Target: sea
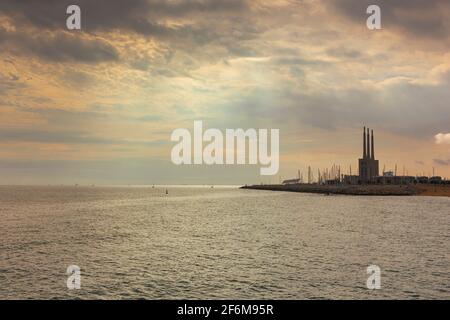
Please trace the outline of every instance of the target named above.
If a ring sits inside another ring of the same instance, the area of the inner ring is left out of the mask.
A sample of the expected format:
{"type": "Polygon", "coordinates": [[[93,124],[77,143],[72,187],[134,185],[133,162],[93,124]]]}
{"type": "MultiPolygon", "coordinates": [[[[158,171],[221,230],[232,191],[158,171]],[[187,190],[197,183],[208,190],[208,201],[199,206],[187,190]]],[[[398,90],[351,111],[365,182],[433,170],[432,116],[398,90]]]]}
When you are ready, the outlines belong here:
{"type": "Polygon", "coordinates": [[[341,196],[250,190],[229,186],[0,186],[0,299],[450,299],[450,198],[438,197],[341,196]],[[367,284],[373,282],[373,266],[378,269],[379,290],[367,284]],[[80,285],[74,287],[74,275],[80,285]]]}

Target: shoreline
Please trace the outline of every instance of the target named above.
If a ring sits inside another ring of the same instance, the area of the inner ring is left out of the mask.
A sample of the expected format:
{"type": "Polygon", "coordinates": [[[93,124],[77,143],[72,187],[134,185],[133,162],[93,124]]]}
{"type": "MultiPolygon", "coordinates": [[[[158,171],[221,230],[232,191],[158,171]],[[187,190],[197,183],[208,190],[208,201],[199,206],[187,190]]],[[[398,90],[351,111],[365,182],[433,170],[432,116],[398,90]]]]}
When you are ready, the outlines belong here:
{"type": "Polygon", "coordinates": [[[241,189],[263,190],[272,191],[297,192],[304,193],[329,194],[344,195],[369,196],[437,196],[450,197],[450,185],[324,185],[304,184],[282,185],[260,185],[242,186],[241,189]]]}

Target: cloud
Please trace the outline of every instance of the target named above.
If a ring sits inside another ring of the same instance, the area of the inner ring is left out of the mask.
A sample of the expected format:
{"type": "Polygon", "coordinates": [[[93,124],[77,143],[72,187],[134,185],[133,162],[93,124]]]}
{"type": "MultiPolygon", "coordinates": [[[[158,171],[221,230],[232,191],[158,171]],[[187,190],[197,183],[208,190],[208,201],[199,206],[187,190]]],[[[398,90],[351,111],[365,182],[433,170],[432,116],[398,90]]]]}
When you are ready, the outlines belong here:
{"type": "Polygon", "coordinates": [[[440,159],[433,159],[434,163],[440,165],[445,166],[449,166],[450,164],[450,159],[446,160],[440,159]]]}
{"type": "Polygon", "coordinates": [[[450,24],[448,23],[450,16],[450,3],[446,0],[427,0],[429,1],[415,0],[406,1],[400,0],[333,0],[329,2],[337,12],[354,22],[364,26],[367,18],[366,10],[369,5],[379,5],[381,10],[382,28],[393,31],[393,29],[412,37],[419,38],[433,39],[439,41],[449,39],[450,29],[450,24]]]}
{"type": "Polygon", "coordinates": [[[169,142],[164,140],[141,140],[119,139],[107,138],[93,135],[87,132],[66,131],[59,131],[37,130],[30,129],[26,130],[20,129],[0,129],[0,142],[11,142],[52,143],[75,144],[106,145],[114,145],[151,146],[164,144],[169,142]]]}
{"type": "Polygon", "coordinates": [[[363,57],[363,53],[359,50],[351,49],[343,47],[337,47],[339,48],[334,47],[336,48],[331,48],[326,51],[327,54],[334,57],[338,58],[342,58],[354,60],[363,57]]]}
{"type": "Polygon", "coordinates": [[[89,86],[95,83],[95,80],[93,76],[86,72],[74,70],[67,70],[61,77],[61,79],[72,87],[81,88],[89,86]]]}
{"type": "Polygon", "coordinates": [[[19,89],[27,87],[26,86],[26,85],[22,80],[21,82],[20,76],[13,73],[4,73],[0,72],[0,94],[19,89]]]}
{"type": "MultiPolygon", "coordinates": [[[[182,0],[176,1],[154,0],[127,0],[125,4],[123,1],[99,0],[94,1],[88,0],[79,0],[75,2],[81,8],[82,18],[82,29],[87,32],[125,30],[148,36],[164,37],[169,36],[180,27],[169,26],[162,20],[174,17],[186,17],[193,15],[200,14],[204,16],[210,13],[241,13],[248,7],[247,1],[241,0],[182,0]]],[[[40,29],[44,28],[52,30],[65,28],[66,8],[74,2],[70,0],[53,1],[49,0],[41,0],[37,2],[33,0],[24,0],[20,1],[10,0],[1,0],[0,5],[0,12],[25,25],[30,25],[40,29]]]]}
{"type": "Polygon", "coordinates": [[[276,64],[279,65],[323,65],[328,63],[327,61],[316,59],[305,59],[297,57],[281,57],[273,59],[276,64]]]}
{"type": "Polygon", "coordinates": [[[435,135],[435,143],[438,144],[450,144],[450,133],[440,133],[435,135]]]}
{"type": "Polygon", "coordinates": [[[437,43],[448,50],[449,2],[435,0],[425,1],[376,0],[369,3],[381,5],[383,30],[371,32],[365,28],[367,0],[298,1],[238,0],[116,0],[78,0],[82,10],[82,31],[67,31],[65,26],[66,6],[75,2],[68,0],[0,0],[0,107],[6,106],[0,121],[0,140],[3,144],[2,155],[20,159],[20,146],[29,144],[33,156],[52,157],[39,149],[42,144],[65,144],[76,150],[79,158],[95,157],[111,149],[117,151],[112,157],[151,155],[159,156],[163,153],[147,147],[143,142],[167,138],[174,128],[192,124],[193,119],[203,119],[210,126],[220,128],[275,127],[284,132],[283,145],[300,153],[305,151],[294,146],[300,135],[290,135],[286,132],[301,132],[302,141],[314,140],[317,152],[329,152],[337,142],[315,136],[333,131],[339,134],[366,125],[389,136],[398,153],[408,155],[411,166],[425,166],[413,159],[422,159],[427,165],[442,157],[428,139],[440,132],[448,132],[450,90],[449,54],[435,49],[437,43]],[[418,151],[412,160],[406,141],[414,141],[418,151]]]}
{"type": "Polygon", "coordinates": [[[32,34],[26,32],[16,31],[8,31],[0,26],[0,44],[4,50],[8,50],[12,52],[19,52],[28,56],[37,56],[42,59],[51,62],[65,62],[70,61],[88,63],[95,63],[109,61],[117,61],[119,57],[118,51],[106,41],[98,39],[81,37],[67,32],[32,34]]]}
{"type": "Polygon", "coordinates": [[[119,52],[123,51],[122,62],[129,67],[145,72],[154,72],[163,77],[172,77],[184,72],[169,67],[169,59],[155,61],[155,55],[164,55],[171,52],[182,52],[184,57],[197,55],[192,67],[205,62],[221,60],[224,53],[234,56],[255,54],[250,47],[242,42],[257,38],[262,31],[248,19],[254,20],[250,14],[252,6],[245,0],[180,0],[174,1],[152,0],[137,0],[119,1],[99,0],[95,1],[80,0],[75,3],[81,7],[82,23],[82,31],[67,31],[65,24],[67,6],[74,3],[69,0],[54,1],[50,0],[42,0],[38,2],[30,0],[17,1],[9,0],[1,0],[0,5],[0,45],[14,54],[20,53],[26,56],[35,56],[49,62],[71,62],[94,63],[119,61],[119,52]],[[222,48],[221,52],[214,53],[202,50],[207,44],[222,48]],[[152,70],[158,65],[160,70],[152,70]]]}
{"type": "Polygon", "coordinates": [[[265,91],[258,89],[252,90],[237,100],[233,100],[224,107],[226,113],[234,114],[238,112],[241,117],[246,117],[250,122],[260,118],[269,118],[292,128],[300,126],[314,127],[329,130],[335,130],[339,128],[358,127],[365,123],[378,129],[402,135],[426,140],[438,130],[445,130],[448,126],[448,102],[450,98],[449,84],[445,83],[434,86],[413,84],[403,81],[382,88],[364,87],[337,89],[328,88],[327,92],[303,92],[295,90],[288,90],[283,86],[277,86],[265,91]]]}
{"type": "Polygon", "coordinates": [[[92,136],[84,132],[70,132],[66,130],[58,132],[45,130],[33,130],[31,129],[27,130],[19,129],[21,130],[11,129],[2,129],[0,132],[0,141],[5,142],[28,142],[51,143],[83,144],[113,144],[119,142],[110,139],[92,136]]]}

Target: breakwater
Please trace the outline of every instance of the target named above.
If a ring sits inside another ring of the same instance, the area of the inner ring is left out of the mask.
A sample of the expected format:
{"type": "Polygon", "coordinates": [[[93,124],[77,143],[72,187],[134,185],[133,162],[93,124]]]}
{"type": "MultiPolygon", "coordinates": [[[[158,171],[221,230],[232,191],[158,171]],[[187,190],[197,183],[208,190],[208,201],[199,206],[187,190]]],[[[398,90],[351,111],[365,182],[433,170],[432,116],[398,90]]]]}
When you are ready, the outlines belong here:
{"type": "Polygon", "coordinates": [[[354,195],[377,196],[404,196],[419,195],[423,192],[423,188],[420,188],[414,185],[327,185],[305,184],[281,185],[253,185],[240,187],[243,189],[267,190],[274,191],[302,192],[307,193],[330,194],[354,195]]]}

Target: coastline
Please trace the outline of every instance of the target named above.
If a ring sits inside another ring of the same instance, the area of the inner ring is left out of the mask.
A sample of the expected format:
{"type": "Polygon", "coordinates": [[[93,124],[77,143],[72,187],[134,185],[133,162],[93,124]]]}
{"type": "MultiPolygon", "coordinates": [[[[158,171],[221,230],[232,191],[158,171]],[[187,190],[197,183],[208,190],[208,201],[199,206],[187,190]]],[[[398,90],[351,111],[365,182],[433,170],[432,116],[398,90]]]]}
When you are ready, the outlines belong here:
{"type": "Polygon", "coordinates": [[[307,193],[328,194],[350,195],[371,196],[437,196],[450,197],[450,185],[325,185],[303,184],[281,185],[258,185],[242,186],[241,189],[263,190],[307,193]]]}

